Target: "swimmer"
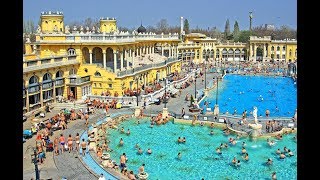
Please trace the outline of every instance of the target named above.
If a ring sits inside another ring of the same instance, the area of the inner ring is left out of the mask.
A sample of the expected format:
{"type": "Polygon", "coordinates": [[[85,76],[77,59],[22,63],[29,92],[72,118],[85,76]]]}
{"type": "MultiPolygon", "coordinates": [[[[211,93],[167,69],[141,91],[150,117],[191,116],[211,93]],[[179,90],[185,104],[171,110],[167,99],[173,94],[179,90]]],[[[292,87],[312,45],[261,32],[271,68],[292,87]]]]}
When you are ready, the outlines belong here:
{"type": "Polygon", "coordinates": [[[288,151],[288,150],[285,146],[284,148],[284,152],[287,153],[288,151]]]}
{"type": "Polygon", "coordinates": [[[276,144],[275,141],[271,140],[273,141],[269,141],[269,146],[274,146],[276,144]]]}
{"type": "Polygon", "coordinates": [[[125,133],[124,128],[123,126],[121,129],[121,133],[125,133]]]}
{"type": "Polygon", "coordinates": [[[239,159],[235,165],[236,166],[240,166],[241,164],[240,160],[239,159]]]}
{"type": "Polygon", "coordinates": [[[128,129],[126,134],[129,135],[130,135],[130,130],[128,129]]]}
{"type": "Polygon", "coordinates": [[[242,154],[246,154],[246,149],[243,147],[241,151],[242,154]]]}
{"type": "Polygon", "coordinates": [[[221,149],[219,146],[217,149],[216,147],[216,153],[218,154],[222,154],[221,149]]]}
{"type": "Polygon", "coordinates": [[[277,179],[276,174],[276,172],[273,172],[272,174],[272,178],[270,179],[275,180],[277,179]]]}
{"type": "Polygon", "coordinates": [[[152,152],[153,151],[149,148],[147,151],[148,154],[151,154],[152,152]]]}
{"type": "Polygon", "coordinates": [[[271,158],[268,158],[266,164],[268,165],[272,165],[273,162],[271,158]]]}
{"type": "Polygon", "coordinates": [[[214,135],[214,133],[211,129],[210,134],[210,135],[214,135]]]}
{"type": "Polygon", "coordinates": [[[284,159],[286,157],[284,153],[281,153],[280,155],[280,159],[284,159]]]}
{"type": "Polygon", "coordinates": [[[182,142],[182,140],[179,136],[177,141],[179,142],[177,143],[180,143],[182,142]]]}
{"type": "Polygon", "coordinates": [[[119,145],[122,146],[123,146],[124,142],[122,138],[120,138],[120,140],[119,145]]]}
{"type": "Polygon", "coordinates": [[[138,150],[138,154],[142,154],[143,152],[143,151],[140,147],[138,150]]]}
{"type": "Polygon", "coordinates": [[[245,147],[246,145],[246,143],[244,142],[242,142],[242,147],[245,147]]]}
{"type": "Polygon", "coordinates": [[[177,156],[177,157],[180,161],[182,156],[181,154],[180,151],[177,156]]]}
{"type": "Polygon", "coordinates": [[[185,143],[186,142],[186,138],[184,137],[183,136],[182,142],[185,143]]]}
{"type": "Polygon", "coordinates": [[[276,112],[279,112],[279,110],[277,106],[276,105],[276,109],[275,107],[276,112]]]}
{"type": "Polygon", "coordinates": [[[245,153],[245,154],[242,158],[247,161],[249,160],[249,156],[248,153],[245,153]]]}
{"type": "Polygon", "coordinates": [[[277,153],[278,155],[282,153],[281,152],[280,149],[277,149],[276,151],[276,155],[277,153]]]}
{"type": "Polygon", "coordinates": [[[292,156],[294,156],[293,152],[289,149],[288,151],[288,155],[291,157],[292,156]]]}
{"type": "Polygon", "coordinates": [[[232,163],[234,166],[237,162],[237,160],[235,156],[232,161],[232,163]]]}

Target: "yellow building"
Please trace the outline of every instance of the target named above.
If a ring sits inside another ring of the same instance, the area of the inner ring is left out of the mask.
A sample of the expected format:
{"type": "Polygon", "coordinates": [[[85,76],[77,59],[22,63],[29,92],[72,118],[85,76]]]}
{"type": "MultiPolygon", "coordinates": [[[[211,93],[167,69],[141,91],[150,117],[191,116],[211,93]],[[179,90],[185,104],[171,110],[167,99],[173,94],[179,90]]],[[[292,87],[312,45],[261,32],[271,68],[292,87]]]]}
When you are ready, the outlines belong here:
{"type": "Polygon", "coordinates": [[[157,35],[153,33],[147,33],[142,25],[137,31],[131,32],[118,32],[115,18],[104,18],[100,19],[100,27],[71,27],[73,28],[58,26],[57,21],[63,26],[63,14],[60,12],[45,12],[41,14],[41,27],[37,27],[36,42],[31,43],[28,39],[25,45],[26,51],[23,61],[23,88],[24,113],[43,107],[47,103],[51,103],[56,101],[58,97],[62,96],[69,99],[72,93],[75,99],[83,99],[88,95],[100,95],[108,91],[113,96],[122,96],[127,89],[131,90],[138,86],[140,88],[163,78],[170,73],[181,70],[181,63],[178,59],[178,44],[180,41],[177,33],[173,34],[163,34],[157,35]]]}
{"type": "Polygon", "coordinates": [[[260,60],[260,54],[263,60],[277,59],[282,60],[296,60],[297,55],[296,40],[287,40],[281,41],[273,40],[269,37],[250,37],[249,43],[222,43],[218,40],[209,38],[199,33],[193,33],[185,35],[185,41],[181,43],[178,34],[156,34],[149,32],[141,25],[138,29],[132,32],[118,32],[116,18],[100,18],[100,27],[64,27],[64,17],[62,12],[49,12],[41,12],[41,26],[37,28],[36,41],[31,43],[28,38],[25,44],[25,52],[23,60],[23,107],[24,113],[39,109],[49,103],[55,102],[60,97],[68,98],[83,99],[90,95],[99,95],[108,93],[112,96],[124,96],[125,91],[140,88],[165,78],[169,73],[181,71],[182,63],[192,61],[197,64],[202,63],[207,57],[209,62],[220,61],[229,61],[260,60]],[[259,54],[257,49],[264,47],[265,53],[259,54]]]}

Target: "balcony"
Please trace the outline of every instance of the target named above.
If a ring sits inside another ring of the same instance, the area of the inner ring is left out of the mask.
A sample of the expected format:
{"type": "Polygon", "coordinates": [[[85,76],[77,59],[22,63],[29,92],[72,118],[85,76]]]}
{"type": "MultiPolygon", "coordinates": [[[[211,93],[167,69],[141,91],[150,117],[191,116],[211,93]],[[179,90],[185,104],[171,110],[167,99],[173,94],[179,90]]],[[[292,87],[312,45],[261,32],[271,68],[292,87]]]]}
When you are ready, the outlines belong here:
{"type": "Polygon", "coordinates": [[[49,82],[43,82],[42,87],[43,90],[48,89],[53,87],[53,85],[51,81],[49,82]]]}
{"type": "Polygon", "coordinates": [[[80,85],[84,83],[90,82],[90,76],[85,76],[83,77],[76,77],[74,78],[70,77],[69,80],[69,84],[72,85],[80,85]]]}
{"type": "Polygon", "coordinates": [[[63,86],[64,84],[64,79],[56,79],[54,83],[55,83],[55,86],[63,86]]]}
{"type": "Polygon", "coordinates": [[[53,58],[55,62],[51,63],[51,59],[43,59],[35,60],[27,62],[24,62],[24,64],[26,64],[23,69],[23,73],[32,72],[36,70],[40,70],[47,69],[55,67],[63,66],[68,65],[72,65],[79,64],[79,63],[74,57],[74,60],[68,60],[64,57],[60,57],[56,58],[53,58]]]}
{"type": "Polygon", "coordinates": [[[121,77],[125,76],[134,75],[143,71],[150,69],[156,68],[163,67],[171,63],[180,61],[179,59],[173,58],[168,58],[168,59],[163,62],[162,62],[155,64],[148,64],[141,66],[126,70],[118,72],[117,75],[117,77],[121,77]]]}
{"type": "Polygon", "coordinates": [[[28,92],[29,94],[32,93],[38,92],[40,89],[39,85],[34,85],[36,86],[28,87],[28,92]]]}

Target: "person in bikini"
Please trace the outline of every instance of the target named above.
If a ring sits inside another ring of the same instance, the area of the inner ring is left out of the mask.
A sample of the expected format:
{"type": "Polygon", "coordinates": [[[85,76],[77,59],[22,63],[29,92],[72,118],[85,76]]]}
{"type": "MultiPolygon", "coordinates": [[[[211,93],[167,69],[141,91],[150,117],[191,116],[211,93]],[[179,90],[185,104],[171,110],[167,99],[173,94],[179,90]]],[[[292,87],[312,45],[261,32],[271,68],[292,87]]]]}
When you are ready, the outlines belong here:
{"type": "Polygon", "coordinates": [[[73,148],[73,137],[72,139],[71,134],[69,134],[69,137],[67,139],[68,146],[69,154],[73,148]]]}
{"type": "Polygon", "coordinates": [[[64,134],[60,134],[59,140],[61,149],[61,153],[65,152],[64,151],[65,139],[63,135],[64,134]]]}
{"type": "Polygon", "coordinates": [[[83,138],[81,144],[82,151],[82,155],[85,156],[86,148],[87,148],[87,144],[83,138]]]}
{"type": "Polygon", "coordinates": [[[77,133],[75,138],[76,146],[75,147],[76,151],[79,151],[80,140],[79,133],[77,133]]]}

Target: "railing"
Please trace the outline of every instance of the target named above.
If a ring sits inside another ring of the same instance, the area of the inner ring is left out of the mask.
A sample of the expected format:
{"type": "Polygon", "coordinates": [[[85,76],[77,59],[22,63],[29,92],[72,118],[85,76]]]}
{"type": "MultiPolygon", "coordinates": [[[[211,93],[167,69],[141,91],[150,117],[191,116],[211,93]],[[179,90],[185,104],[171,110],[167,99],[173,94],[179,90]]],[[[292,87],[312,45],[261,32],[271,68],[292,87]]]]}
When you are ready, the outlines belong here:
{"type": "Polygon", "coordinates": [[[55,86],[59,86],[64,84],[64,79],[59,79],[57,80],[56,78],[55,82],[55,86]]]}
{"type": "Polygon", "coordinates": [[[36,65],[37,63],[37,61],[29,62],[27,62],[27,67],[23,68],[23,73],[31,72],[37,70],[46,69],[55,67],[59,66],[68,65],[78,64],[80,63],[76,60],[72,60],[66,61],[61,60],[60,62],[48,63],[46,64],[36,65]],[[30,66],[30,64],[31,63],[34,65],[30,66]]]}
{"type": "Polygon", "coordinates": [[[84,76],[86,77],[76,78],[70,78],[69,81],[70,84],[75,84],[76,85],[81,84],[86,82],[90,82],[90,76],[84,76]]]}
{"type": "Polygon", "coordinates": [[[155,64],[148,64],[144,65],[134,68],[128,70],[120,71],[117,73],[118,78],[119,77],[121,77],[127,75],[133,75],[142,71],[152,68],[162,67],[166,65],[167,64],[174,62],[177,62],[181,60],[174,58],[168,58],[168,59],[163,62],[162,62],[155,64]]]}
{"type": "Polygon", "coordinates": [[[33,93],[39,91],[40,89],[39,85],[35,85],[37,86],[28,87],[28,93],[33,93]]]}
{"type": "Polygon", "coordinates": [[[53,85],[52,82],[45,82],[47,83],[43,83],[42,85],[43,91],[45,89],[52,88],[53,85]]]}

